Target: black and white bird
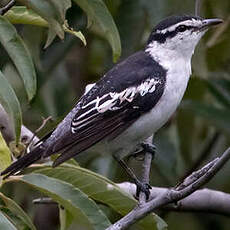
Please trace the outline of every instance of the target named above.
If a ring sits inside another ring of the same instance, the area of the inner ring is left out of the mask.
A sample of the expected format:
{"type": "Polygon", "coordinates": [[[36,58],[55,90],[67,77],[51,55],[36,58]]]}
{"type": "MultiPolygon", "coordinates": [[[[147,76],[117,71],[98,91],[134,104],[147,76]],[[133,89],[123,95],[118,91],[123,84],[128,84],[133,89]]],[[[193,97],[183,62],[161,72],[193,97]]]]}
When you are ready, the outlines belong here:
{"type": "MultiPolygon", "coordinates": [[[[223,22],[219,19],[204,19],[200,17],[183,15],[185,16],[173,16],[165,19],[156,26],[149,37],[146,47],[142,50],[135,53],[116,65],[109,71],[95,84],[90,87],[64,119],[50,135],[46,136],[42,143],[33,150],[12,164],[0,174],[10,176],[21,170],[42,158],[48,157],[53,154],[60,153],[59,157],[54,161],[53,166],[56,166],[69,159],[86,150],[97,150],[110,153],[123,164],[122,158],[133,153],[140,145],[143,141],[154,133],[165,124],[170,117],[175,111],[184,95],[191,72],[191,59],[197,44],[206,31],[212,26],[223,22]]],[[[148,188],[135,179],[138,189],[148,193],[148,188]]]]}

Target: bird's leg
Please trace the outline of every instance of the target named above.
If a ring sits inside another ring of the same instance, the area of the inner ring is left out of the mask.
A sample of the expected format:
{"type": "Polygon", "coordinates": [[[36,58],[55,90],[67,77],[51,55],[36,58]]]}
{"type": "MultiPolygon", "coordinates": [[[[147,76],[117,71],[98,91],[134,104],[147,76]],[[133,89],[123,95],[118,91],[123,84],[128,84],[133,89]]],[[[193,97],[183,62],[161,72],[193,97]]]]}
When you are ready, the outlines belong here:
{"type": "Polygon", "coordinates": [[[148,190],[148,194],[144,193],[140,190],[139,192],[138,190],[138,186],[137,189],[137,194],[139,197],[139,205],[144,204],[149,197],[151,187],[149,183],[149,179],[151,167],[151,162],[155,155],[155,151],[156,149],[154,145],[152,143],[152,137],[151,137],[146,140],[146,141],[141,143],[142,149],[143,147],[144,156],[143,167],[142,180],[142,184],[149,188],[148,190]]]}
{"type": "Polygon", "coordinates": [[[152,158],[154,159],[156,150],[156,146],[154,144],[147,142],[142,142],[141,145],[141,147],[144,149],[142,150],[145,154],[147,152],[152,154],[152,158]]]}
{"type": "Polygon", "coordinates": [[[131,157],[133,157],[137,160],[139,161],[143,161],[145,157],[146,156],[144,156],[146,152],[147,152],[151,153],[153,158],[154,158],[156,150],[155,144],[154,146],[153,144],[148,142],[149,141],[147,141],[140,143],[141,149],[137,149],[134,153],[129,155],[128,157],[128,161],[131,157]]]}
{"type": "Polygon", "coordinates": [[[136,195],[138,198],[141,191],[145,193],[146,197],[147,200],[149,198],[151,186],[147,183],[143,183],[138,179],[134,173],[131,168],[128,167],[124,160],[121,159],[115,155],[114,156],[114,157],[125,171],[128,175],[133,181],[136,185],[137,187],[136,194],[136,195]]]}
{"type": "MultiPolygon", "coordinates": [[[[149,183],[144,183],[139,180],[134,173],[131,168],[128,167],[124,160],[120,159],[118,156],[114,155],[114,157],[122,167],[128,175],[133,181],[136,184],[137,188],[136,193],[136,197],[140,198],[139,197],[140,193],[141,192],[145,193],[146,197],[147,201],[148,200],[150,193],[151,185],[150,187],[149,183]]],[[[142,151],[151,153],[154,157],[155,151],[155,146],[146,142],[143,142],[141,145],[143,149],[142,151]]]]}

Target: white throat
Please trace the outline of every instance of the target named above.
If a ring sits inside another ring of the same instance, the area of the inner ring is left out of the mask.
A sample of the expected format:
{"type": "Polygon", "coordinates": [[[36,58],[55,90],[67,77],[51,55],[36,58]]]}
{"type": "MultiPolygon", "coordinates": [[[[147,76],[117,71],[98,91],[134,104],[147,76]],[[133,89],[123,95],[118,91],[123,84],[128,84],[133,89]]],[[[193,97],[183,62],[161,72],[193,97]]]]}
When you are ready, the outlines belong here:
{"type": "MultiPolygon", "coordinates": [[[[182,99],[182,98],[187,87],[188,81],[191,74],[191,60],[192,54],[183,56],[180,52],[173,50],[161,48],[153,43],[144,51],[149,53],[154,60],[158,62],[161,66],[167,70],[166,77],[166,82],[164,92],[160,101],[154,108],[154,110],[158,111],[164,111],[164,113],[159,112],[159,120],[162,120],[161,125],[165,123],[174,112],[182,99]]],[[[155,128],[156,131],[160,126],[155,128]]]]}
{"type": "Polygon", "coordinates": [[[190,48],[189,50],[184,49],[182,52],[177,50],[178,49],[173,49],[173,47],[168,47],[167,44],[159,44],[159,43],[155,41],[151,43],[150,43],[145,50],[145,52],[149,53],[153,59],[161,65],[166,69],[169,70],[172,68],[180,69],[180,67],[188,68],[190,75],[191,73],[191,60],[194,50],[193,48],[192,52],[190,48]]]}

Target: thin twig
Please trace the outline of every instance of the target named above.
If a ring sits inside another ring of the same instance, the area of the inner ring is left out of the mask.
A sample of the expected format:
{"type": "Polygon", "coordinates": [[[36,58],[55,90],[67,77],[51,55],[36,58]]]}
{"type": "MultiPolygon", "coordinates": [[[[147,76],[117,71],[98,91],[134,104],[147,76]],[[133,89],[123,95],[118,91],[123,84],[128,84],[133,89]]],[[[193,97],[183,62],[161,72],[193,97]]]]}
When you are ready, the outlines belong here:
{"type": "Polygon", "coordinates": [[[122,230],[127,228],[154,210],[161,207],[178,201],[188,196],[197,190],[211,179],[224,165],[230,158],[230,148],[228,148],[223,154],[222,156],[215,161],[211,161],[213,162],[212,167],[203,174],[192,183],[189,183],[189,185],[185,187],[183,186],[178,189],[180,190],[174,188],[166,191],[154,199],[149,201],[144,204],[146,205],[138,206],[135,208],[129,213],[124,217],[108,228],[106,229],[109,230],[122,230]]]}
{"type": "Polygon", "coordinates": [[[195,14],[196,16],[200,16],[201,10],[201,4],[202,0],[195,0],[195,14]]]}
{"type": "Polygon", "coordinates": [[[28,145],[26,146],[29,147],[31,143],[32,143],[34,138],[35,138],[39,131],[40,132],[42,130],[49,120],[52,120],[52,117],[50,116],[45,119],[43,117],[43,121],[41,125],[38,129],[36,129],[28,145]]]}
{"type": "Polygon", "coordinates": [[[188,176],[184,179],[182,183],[180,183],[174,187],[177,191],[183,190],[182,189],[187,187],[197,181],[197,179],[201,178],[204,175],[216,164],[219,159],[220,158],[216,158],[210,162],[200,169],[194,172],[193,172],[188,176]]]}
{"type": "Polygon", "coordinates": [[[16,0],[12,0],[10,1],[9,1],[7,5],[1,8],[0,9],[0,15],[3,15],[14,6],[16,2],[14,1],[16,0]]]}
{"type": "Polygon", "coordinates": [[[37,143],[38,143],[40,139],[35,135],[35,137],[33,137],[34,135],[34,133],[28,129],[28,128],[23,125],[21,128],[21,142],[25,145],[27,146],[30,145],[30,150],[33,149],[36,144],[37,143]],[[31,140],[32,136],[33,138],[32,143],[31,140]]]}

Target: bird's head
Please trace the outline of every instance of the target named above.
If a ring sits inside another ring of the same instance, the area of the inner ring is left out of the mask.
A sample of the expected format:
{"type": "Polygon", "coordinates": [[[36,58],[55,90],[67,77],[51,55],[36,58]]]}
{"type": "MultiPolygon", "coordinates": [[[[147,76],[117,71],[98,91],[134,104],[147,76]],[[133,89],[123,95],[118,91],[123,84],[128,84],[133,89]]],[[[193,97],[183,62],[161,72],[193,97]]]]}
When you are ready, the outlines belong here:
{"type": "Polygon", "coordinates": [[[151,34],[147,43],[146,49],[149,49],[150,52],[152,47],[156,51],[157,48],[161,49],[172,50],[180,53],[184,56],[191,57],[193,53],[196,46],[200,39],[209,28],[222,22],[222,20],[217,18],[213,19],[204,19],[200,17],[195,16],[182,15],[184,16],[172,16],[165,19],[158,24],[154,29],[151,34]]]}

